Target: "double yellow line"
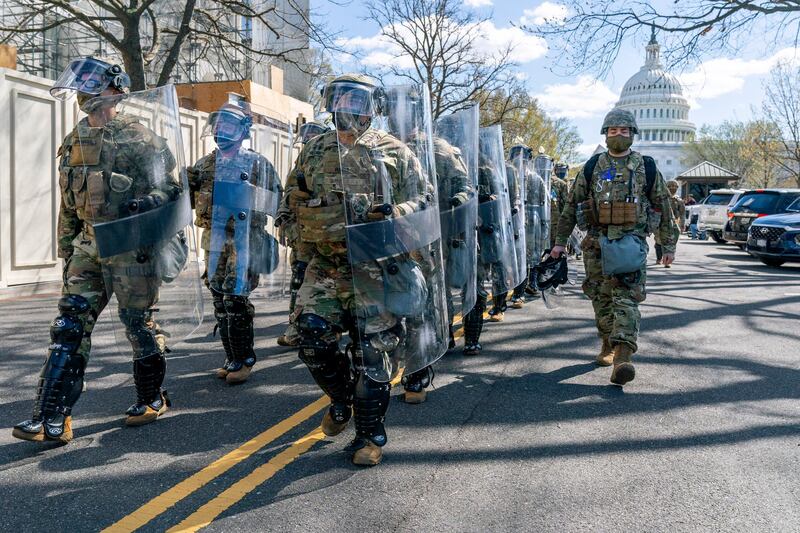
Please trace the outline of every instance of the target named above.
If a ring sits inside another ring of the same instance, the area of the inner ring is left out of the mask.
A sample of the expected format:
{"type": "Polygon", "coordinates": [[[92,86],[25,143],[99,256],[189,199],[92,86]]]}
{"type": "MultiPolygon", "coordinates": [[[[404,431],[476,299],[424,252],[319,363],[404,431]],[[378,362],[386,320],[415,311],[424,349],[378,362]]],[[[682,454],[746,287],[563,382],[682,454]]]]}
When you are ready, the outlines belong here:
{"type": "MultiPolygon", "coordinates": [[[[132,532],[142,527],[235,466],[241,463],[266,446],[290,431],[327,407],[330,401],[327,396],[323,396],[240,446],[146,503],[128,515],[103,530],[109,533],[132,532]]],[[[324,438],[321,428],[317,427],[271,459],[209,501],[168,531],[172,533],[181,532],[194,532],[207,526],[226,510],[234,505],[324,438]]],[[[463,337],[463,326],[453,334],[456,339],[463,337]]],[[[396,386],[400,381],[401,375],[391,382],[396,386]]],[[[461,315],[454,317],[454,322],[460,321],[461,315]]],[[[485,311],[484,319],[489,315],[485,311]]]]}

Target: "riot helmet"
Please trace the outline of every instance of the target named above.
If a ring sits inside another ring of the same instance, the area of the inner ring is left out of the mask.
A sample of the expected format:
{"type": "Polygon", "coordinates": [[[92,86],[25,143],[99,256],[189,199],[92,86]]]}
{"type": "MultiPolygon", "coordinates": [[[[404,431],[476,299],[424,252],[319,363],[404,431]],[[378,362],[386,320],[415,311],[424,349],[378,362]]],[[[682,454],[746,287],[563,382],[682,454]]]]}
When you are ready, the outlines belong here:
{"type": "Polygon", "coordinates": [[[242,106],[231,103],[227,103],[218,110],[209,114],[207,123],[202,133],[202,137],[213,135],[215,142],[219,148],[225,151],[237,144],[242,142],[250,137],[250,131],[253,123],[250,111],[246,106],[242,106]]]}
{"type": "Polygon", "coordinates": [[[554,173],[557,177],[561,179],[565,179],[567,175],[569,168],[567,164],[561,162],[557,162],[554,167],[554,173]]]}
{"type": "Polygon", "coordinates": [[[406,142],[418,127],[418,117],[422,115],[424,103],[422,95],[417,87],[398,87],[390,89],[386,92],[385,99],[385,107],[384,114],[387,115],[389,131],[398,138],[406,142]]]}
{"type": "Polygon", "coordinates": [[[366,76],[358,74],[346,74],[336,78],[326,85],[322,92],[322,99],[325,110],[332,113],[334,124],[338,131],[362,133],[369,128],[372,118],[381,113],[383,102],[382,91],[378,89],[373,80],[366,76]]]}
{"type": "Polygon", "coordinates": [[[539,290],[553,289],[568,282],[569,278],[567,259],[565,255],[561,254],[559,258],[549,256],[535,267],[536,277],[536,285],[539,290]]]}
{"type": "Polygon", "coordinates": [[[330,130],[327,124],[315,121],[305,123],[298,128],[297,141],[304,145],[312,139],[330,130]]]}
{"type": "Polygon", "coordinates": [[[50,90],[51,96],[61,99],[68,99],[74,92],[92,96],[98,96],[110,86],[123,94],[130,86],[130,77],[125,73],[120,65],[107,62],[90,56],[72,61],[54,83],[50,90]]]}
{"type": "Polygon", "coordinates": [[[533,149],[523,144],[514,144],[509,150],[509,159],[513,160],[521,155],[524,160],[528,161],[533,159],[533,149]]]}

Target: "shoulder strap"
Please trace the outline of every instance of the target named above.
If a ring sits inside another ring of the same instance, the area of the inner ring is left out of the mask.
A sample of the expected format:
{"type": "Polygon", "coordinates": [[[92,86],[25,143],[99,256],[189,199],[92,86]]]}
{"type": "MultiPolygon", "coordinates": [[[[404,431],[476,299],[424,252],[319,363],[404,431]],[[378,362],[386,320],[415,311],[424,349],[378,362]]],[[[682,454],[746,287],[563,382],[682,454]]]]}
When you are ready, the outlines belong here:
{"type": "Polygon", "coordinates": [[[655,160],[649,156],[644,155],[642,156],[645,168],[646,184],[646,190],[645,188],[646,196],[649,198],[653,188],[657,174],[657,170],[655,160]]]}
{"type": "Polygon", "coordinates": [[[587,191],[588,191],[591,185],[591,179],[593,175],[596,165],[599,159],[600,154],[595,154],[586,162],[583,168],[583,172],[587,191]]]}

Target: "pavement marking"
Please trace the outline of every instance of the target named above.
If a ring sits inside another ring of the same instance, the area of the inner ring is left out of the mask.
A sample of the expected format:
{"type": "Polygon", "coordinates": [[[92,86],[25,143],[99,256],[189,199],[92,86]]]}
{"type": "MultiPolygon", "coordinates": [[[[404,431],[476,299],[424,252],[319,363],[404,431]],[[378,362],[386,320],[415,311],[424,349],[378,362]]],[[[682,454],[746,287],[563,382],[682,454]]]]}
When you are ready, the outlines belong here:
{"type": "Polygon", "coordinates": [[[326,395],[317,400],[248,441],[238,448],[221,457],[199,471],[143,505],[135,511],[103,530],[105,532],[131,532],[143,526],[210,482],[243,461],[292,429],[305,421],[326,407],[330,403],[326,395]]]}
{"type": "MultiPolygon", "coordinates": [[[[103,533],[113,533],[132,532],[142,527],[182,500],[246,459],[276,439],[303,422],[329,405],[329,398],[324,396],[245,443],[143,505],[139,508],[103,530],[103,533]]],[[[296,442],[289,448],[216,497],[170,531],[184,531],[179,527],[194,517],[194,522],[199,521],[198,516],[205,517],[220,505],[219,499],[250,476],[271,464],[279,457],[283,457],[288,451],[301,449],[302,446],[294,447],[316,432],[315,430],[296,442]],[[199,515],[201,509],[210,509],[199,515]],[[215,506],[208,507],[215,502],[215,506]]],[[[226,509],[242,499],[253,488],[250,488],[236,499],[226,498],[228,505],[212,516],[211,521],[226,509]]],[[[296,458],[295,455],[257,484],[261,484],[296,458]]],[[[464,335],[463,325],[453,333],[456,340],[464,335]]],[[[296,455],[298,456],[308,450],[317,441],[312,441],[296,455]]],[[[402,372],[392,382],[393,386],[400,383],[402,372]]],[[[206,524],[187,529],[185,531],[195,531],[209,524],[206,524]]],[[[485,320],[489,315],[487,310],[483,315],[485,320]]]]}
{"type": "Polygon", "coordinates": [[[240,501],[251,492],[311,448],[318,442],[323,441],[326,437],[319,426],[309,433],[297,440],[290,446],[234,484],[204,505],[180,523],[169,529],[166,533],[176,533],[195,532],[209,525],[221,514],[229,508],[240,501]]]}

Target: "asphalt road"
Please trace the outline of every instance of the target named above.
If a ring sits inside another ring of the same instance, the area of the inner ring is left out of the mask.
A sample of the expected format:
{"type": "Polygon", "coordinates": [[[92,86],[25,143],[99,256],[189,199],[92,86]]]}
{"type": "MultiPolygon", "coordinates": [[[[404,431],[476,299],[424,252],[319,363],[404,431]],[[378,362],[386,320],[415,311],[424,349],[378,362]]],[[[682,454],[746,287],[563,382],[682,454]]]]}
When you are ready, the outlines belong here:
{"type": "Polygon", "coordinates": [[[88,388],[75,409],[75,441],[62,447],[21,442],[10,437],[11,425],[28,417],[57,299],[52,296],[0,301],[0,492],[3,496],[2,531],[66,531],[127,530],[304,531],[800,531],[800,265],[770,269],[733,247],[681,240],[677,264],[672,269],[650,268],[635,381],[621,389],[608,384],[609,371],[591,364],[598,347],[589,303],[573,288],[561,308],[550,312],[538,300],[506,314],[506,322],[485,327],[483,355],[469,359],[451,352],[439,364],[429,402],[415,407],[401,403],[396,390],[387,417],[389,440],[381,466],[362,470],[351,465],[342,450],[352,436],[352,429],[333,439],[322,438],[317,430],[324,401],[293,351],[277,347],[273,339],[281,332],[286,305],[256,298],[258,368],[248,383],[232,388],[211,376],[222,350],[207,321],[196,338],[176,347],[169,362],[167,385],[175,407],[156,424],[134,429],[122,427],[123,414],[134,398],[129,359],[113,350],[110,319],[100,323],[93,338],[95,349],[87,374],[88,388]]]}

